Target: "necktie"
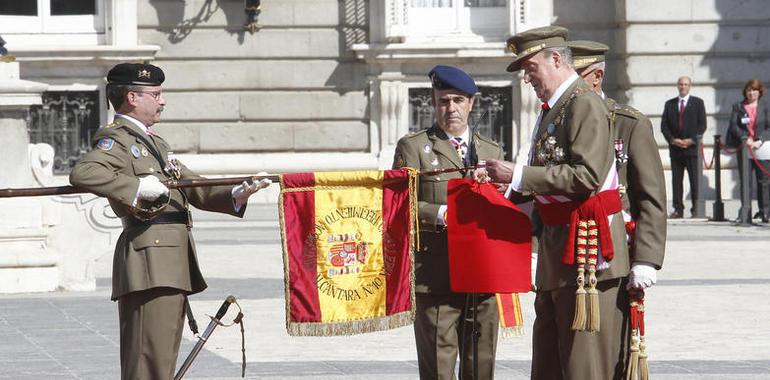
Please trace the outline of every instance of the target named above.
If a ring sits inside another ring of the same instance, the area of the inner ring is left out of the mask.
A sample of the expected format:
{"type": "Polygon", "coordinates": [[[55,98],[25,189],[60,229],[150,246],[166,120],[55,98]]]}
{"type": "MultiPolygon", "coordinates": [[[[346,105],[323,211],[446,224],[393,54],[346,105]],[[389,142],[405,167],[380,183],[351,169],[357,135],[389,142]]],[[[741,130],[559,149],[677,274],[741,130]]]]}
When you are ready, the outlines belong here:
{"type": "Polygon", "coordinates": [[[549,104],[546,102],[541,104],[541,110],[544,112],[546,112],[551,109],[550,108],[549,104]]]}
{"type": "Polygon", "coordinates": [[[683,127],[683,118],[685,106],[685,101],[684,99],[680,99],[679,112],[679,128],[682,129],[683,127]]]}
{"type": "Polygon", "coordinates": [[[464,160],[467,150],[467,146],[466,142],[463,141],[462,137],[452,137],[450,140],[456,151],[461,160],[464,160]]]}

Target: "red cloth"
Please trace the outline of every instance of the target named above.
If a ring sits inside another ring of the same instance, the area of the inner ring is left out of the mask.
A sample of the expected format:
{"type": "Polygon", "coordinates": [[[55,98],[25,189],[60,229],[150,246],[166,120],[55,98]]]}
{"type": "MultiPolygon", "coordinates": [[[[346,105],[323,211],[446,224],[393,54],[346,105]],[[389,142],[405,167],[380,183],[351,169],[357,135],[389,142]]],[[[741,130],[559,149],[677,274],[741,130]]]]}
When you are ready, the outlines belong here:
{"type": "Polygon", "coordinates": [[[532,228],[528,216],[509,201],[491,184],[480,184],[470,179],[451,179],[448,184],[447,211],[447,224],[450,282],[451,289],[456,292],[479,293],[508,293],[527,292],[531,290],[531,240],[532,228]]]}
{"type": "Polygon", "coordinates": [[[574,264],[575,258],[575,245],[578,221],[591,219],[597,223],[600,247],[602,255],[607,261],[612,260],[614,253],[608,217],[622,210],[622,204],[618,189],[603,191],[581,202],[576,201],[570,202],[544,204],[536,201],[536,206],[544,223],[548,225],[558,225],[569,224],[569,235],[563,252],[562,263],[570,265],[574,264]]]}

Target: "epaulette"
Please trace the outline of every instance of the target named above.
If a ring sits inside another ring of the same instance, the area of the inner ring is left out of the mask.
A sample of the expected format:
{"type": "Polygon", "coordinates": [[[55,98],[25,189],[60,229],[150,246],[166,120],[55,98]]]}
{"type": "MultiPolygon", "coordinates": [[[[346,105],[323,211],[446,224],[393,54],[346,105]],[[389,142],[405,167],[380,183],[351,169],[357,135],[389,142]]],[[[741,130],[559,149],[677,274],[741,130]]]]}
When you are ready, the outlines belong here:
{"type": "Polygon", "coordinates": [[[428,129],[422,129],[417,131],[411,132],[403,136],[403,138],[413,138],[420,135],[427,134],[428,129]]]}
{"type": "Polygon", "coordinates": [[[630,106],[624,105],[616,104],[613,112],[617,114],[637,120],[646,117],[641,112],[630,106]]]}
{"type": "Polygon", "coordinates": [[[114,121],[104,126],[104,128],[113,128],[119,126],[120,124],[114,121]]]}
{"type": "Polygon", "coordinates": [[[502,145],[498,142],[492,139],[477,132],[475,132],[474,135],[477,138],[481,140],[491,144],[498,147],[502,145]]]}

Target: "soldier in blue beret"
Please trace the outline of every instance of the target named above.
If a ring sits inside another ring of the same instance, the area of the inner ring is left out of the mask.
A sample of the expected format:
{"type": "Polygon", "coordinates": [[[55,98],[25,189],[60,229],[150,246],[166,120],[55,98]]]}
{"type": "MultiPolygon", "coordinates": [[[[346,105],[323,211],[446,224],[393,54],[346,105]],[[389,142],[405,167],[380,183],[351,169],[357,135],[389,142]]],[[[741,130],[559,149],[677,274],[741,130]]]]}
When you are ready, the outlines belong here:
{"type": "Polygon", "coordinates": [[[173,379],[182,334],[187,295],[203,291],[207,286],[200,271],[191,232],[190,205],[203,209],[243,217],[248,197],[259,189],[269,185],[269,180],[233,187],[227,186],[169,189],[163,182],[182,179],[202,179],[173,156],[169,144],[151,128],[158,122],[166,103],[161,86],[165,79],[163,71],[156,66],[140,63],[120,63],[110,70],[107,76],[107,95],[116,112],[114,121],[98,130],[93,139],[93,147],[73,168],[69,179],[73,185],[107,198],[115,214],[122,219],[123,229],[114,251],[111,300],[119,302],[121,379],[173,379]]]}
{"type": "MultiPolygon", "coordinates": [[[[452,292],[450,288],[446,226],[447,182],[453,178],[471,177],[471,172],[462,171],[430,176],[420,176],[419,207],[420,248],[415,257],[416,312],[414,328],[421,379],[453,379],[455,363],[460,356],[461,379],[473,379],[470,304],[468,295],[452,292]]],[[[499,144],[471,130],[467,122],[478,90],[474,80],[464,71],[453,66],[437,65],[429,73],[433,91],[432,97],[435,119],[434,125],[427,129],[402,137],[397,144],[393,168],[409,167],[424,171],[449,168],[460,168],[476,165],[480,160],[503,159],[503,150],[499,144]]],[[[498,327],[497,305],[494,294],[481,294],[478,307],[477,326],[480,333],[478,357],[479,379],[490,379],[494,378],[495,356],[498,327]]]]}

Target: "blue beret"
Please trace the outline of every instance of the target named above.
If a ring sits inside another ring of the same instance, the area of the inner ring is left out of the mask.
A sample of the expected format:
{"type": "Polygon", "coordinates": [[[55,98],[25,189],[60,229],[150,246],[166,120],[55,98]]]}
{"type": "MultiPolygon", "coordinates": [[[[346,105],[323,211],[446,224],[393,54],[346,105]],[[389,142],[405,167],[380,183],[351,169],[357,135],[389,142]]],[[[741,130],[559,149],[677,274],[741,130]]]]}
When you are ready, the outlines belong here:
{"type": "Polygon", "coordinates": [[[432,82],[432,88],[440,90],[451,89],[455,89],[468,95],[473,96],[479,92],[478,88],[475,82],[467,73],[460,69],[452,66],[442,65],[437,65],[428,74],[432,82]]]}
{"type": "Polygon", "coordinates": [[[136,63],[120,63],[112,68],[107,75],[108,84],[119,85],[160,86],[165,79],[165,75],[159,67],[150,64],[136,63]]]}

